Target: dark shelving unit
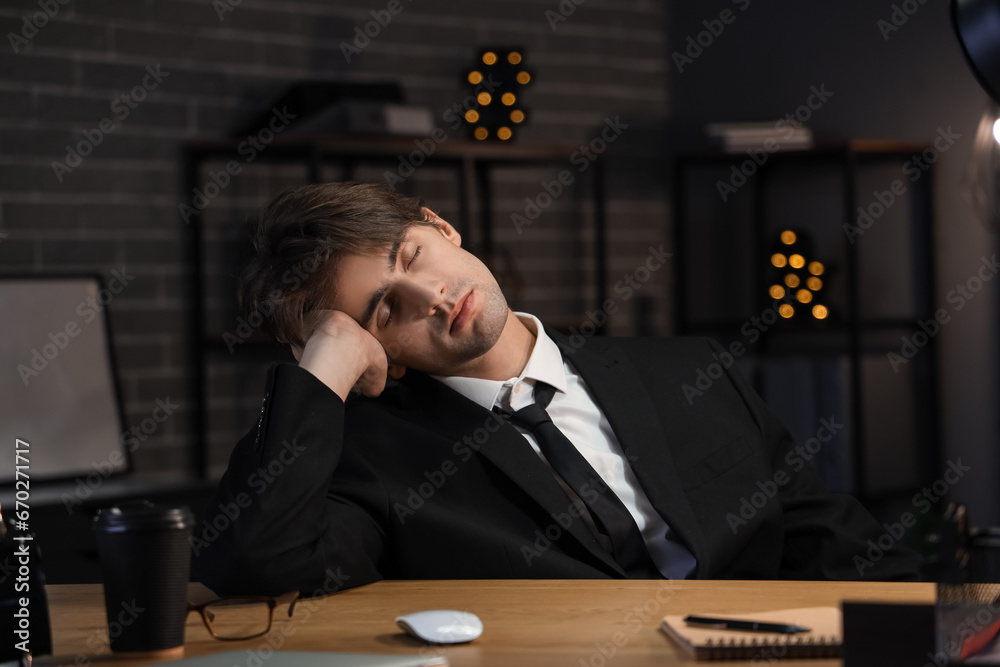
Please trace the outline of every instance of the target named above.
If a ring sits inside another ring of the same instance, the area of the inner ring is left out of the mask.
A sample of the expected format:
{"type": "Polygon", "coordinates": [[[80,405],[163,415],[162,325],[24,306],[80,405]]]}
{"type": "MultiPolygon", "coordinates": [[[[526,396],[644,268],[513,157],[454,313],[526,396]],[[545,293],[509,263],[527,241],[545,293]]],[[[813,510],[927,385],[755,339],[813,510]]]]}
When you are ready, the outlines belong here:
{"type": "Polygon", "coordinates": [[[677,268],[675,300],[677,333],[715,337],[725,347],[736,340],[748,344],[748,319],[774,305],[768,294],[771,246],[777,230],[793,226],[821,240],[822,259],[831,256],[829,282],[837,288],[830,294],[838,303],[827,322],[776,319],[739,360],[760,392],[762,369],[791,358],[819,362],[846,361],[845,387],[849,411],[849,491],[870,504],[907,497],[938,477],[941,461],[936,340],[933,335],[906,366],[903,380],[883,379],[883,386],[907,386],[914,419],[910,481],[895,488],[870,468],[869,459],[878,459],[878,448],[900,444],[867,441],[872,420],[882,419],[884,414],[871,414],[872,387],[865,386],[865,376],[885,371],[874,361],[901,347],[900,337],[919,331],[918,322],[934,318],[933,203],[933,170],[931,166],[912,181],[904,165],[929,147],[921,144],[855,140],[846,144],[771,153],[733,194],[720,186],[751,157],[746,153],[710,153],[678,157],[674,178],[674,227],[677,268]],[[852,239],[842,225],[858,225],[859,207],[869,207],[875,193],[872,182],[889,189],[897,165],[906,189],[863,234],[852,239]],[[705,250],[718,252],[717,273],[706,280],[703,262],[713,261],[705,250]],[[896,251],[881,255],[881,265],[874,262],[866,242],[896,251]],[[716,317],[706,316],[706,294],[720,303],[716,317]],[[897,310],[885,316],[872,311],[879,299],[897,310]],[[893,264],[904,267],[905,277],[888,270],[893,264]],[[797,210],[804,211],[795,225],[787,224],[797,210]],[[717,247],[706,249],[707,229],[717,247]],[[886,282],[871,279],[879,275],[888,276],[886,282]]]}

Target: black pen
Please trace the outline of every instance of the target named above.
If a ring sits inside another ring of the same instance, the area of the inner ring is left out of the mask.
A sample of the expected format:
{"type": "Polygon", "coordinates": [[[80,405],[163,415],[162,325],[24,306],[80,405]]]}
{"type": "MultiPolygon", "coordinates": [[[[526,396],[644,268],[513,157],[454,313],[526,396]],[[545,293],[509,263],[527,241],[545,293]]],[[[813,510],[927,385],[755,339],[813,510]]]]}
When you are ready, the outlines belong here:
{"type": "Polygon", "coordinates": [[[810,628],[787,624],[773,623],[731,619],[703,617],[688,615],[683,620],[688,624],[709,626],[718,629],[785,633],[787,634],[809,632],[810,628]]]}

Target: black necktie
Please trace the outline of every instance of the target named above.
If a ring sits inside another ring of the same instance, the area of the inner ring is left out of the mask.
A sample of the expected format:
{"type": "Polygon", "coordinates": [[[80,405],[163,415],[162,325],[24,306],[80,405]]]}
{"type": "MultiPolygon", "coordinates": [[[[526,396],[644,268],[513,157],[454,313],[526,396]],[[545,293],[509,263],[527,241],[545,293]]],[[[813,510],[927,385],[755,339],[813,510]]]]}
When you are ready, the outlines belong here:
{"type": "Polygon", "coordinates": [[[530,431],[534,435],[543,454],[552,467],[587,506],[598,527],[598,540],[631,578],[661,577],[654,567],[640,532],[633,518],[624,505],[567,437],[555,426],[545,409],[555,393],[555,387],[539,381],[535,387],[535,403],[509,414],[510,421],[530,431]]]}

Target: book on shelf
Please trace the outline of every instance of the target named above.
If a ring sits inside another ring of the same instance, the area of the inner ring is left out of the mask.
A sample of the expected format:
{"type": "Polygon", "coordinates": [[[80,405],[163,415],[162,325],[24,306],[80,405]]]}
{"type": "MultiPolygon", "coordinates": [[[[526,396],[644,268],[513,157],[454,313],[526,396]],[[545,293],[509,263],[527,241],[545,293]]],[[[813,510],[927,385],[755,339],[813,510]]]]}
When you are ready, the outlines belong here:
{"type": "Polygon", "coordinates": [[[782,150],[799,150],[811,148],[813,144],[812,131],[797,121],[779,120],[774,122],[730,123],[713,123],[705,126],[705,132],[714,143],[726,152],[738,152],[754,149],[762,149],[768,152],[774,152],[782,150]]]}

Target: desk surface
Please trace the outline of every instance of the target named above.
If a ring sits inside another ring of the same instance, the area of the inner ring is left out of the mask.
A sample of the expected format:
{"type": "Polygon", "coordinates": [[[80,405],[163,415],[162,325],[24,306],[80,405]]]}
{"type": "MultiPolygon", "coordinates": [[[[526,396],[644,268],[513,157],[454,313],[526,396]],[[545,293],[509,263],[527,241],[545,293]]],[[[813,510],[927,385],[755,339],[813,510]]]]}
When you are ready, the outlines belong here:
{"type": "MultiPolygon", "coordinates": [[[[271,649],[444,655],[456,666],[519,665],[616,666],[651,665],[687,661],[686,654],[657,629],[663,615],[694,612],[733,613],[811,606],[836,606],[843,600],[929,603],[935,598],[933,584],[824,582],[539,580],[535,581],[453,580],[449,581],[384,581],[320,598],[301,600],[286,627],[277,627],[265,638],[234,642],[213,641],[195,613],[189,616],[186,632],[186,657],[225,651],[261,651],[266,658],[271,649]],[[403,634],[393,622],[397,615],[435,607],[472,611],[482,618],[485,628],[484,635],[470,644],[447,647],[427,647],[403,634]]],[[[149,661],[113,660],[107,647],[107,628],[100,585],[56,585],[48,587],[55,655],[37,659],[36,665],[82,665],[104,662],[120,667],[145,664],[149,661]]],[[[781,661],[782,667],[839,665],[839,660],[788,661],[781,661]]]]}

